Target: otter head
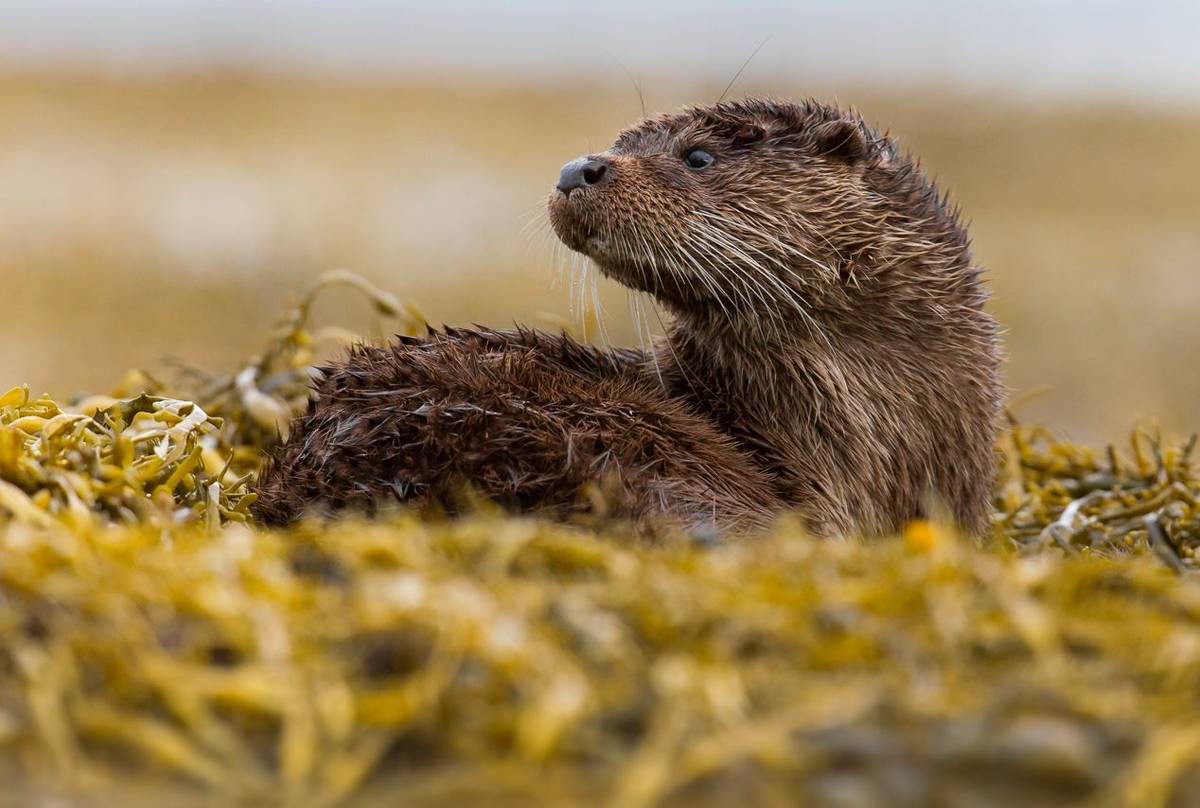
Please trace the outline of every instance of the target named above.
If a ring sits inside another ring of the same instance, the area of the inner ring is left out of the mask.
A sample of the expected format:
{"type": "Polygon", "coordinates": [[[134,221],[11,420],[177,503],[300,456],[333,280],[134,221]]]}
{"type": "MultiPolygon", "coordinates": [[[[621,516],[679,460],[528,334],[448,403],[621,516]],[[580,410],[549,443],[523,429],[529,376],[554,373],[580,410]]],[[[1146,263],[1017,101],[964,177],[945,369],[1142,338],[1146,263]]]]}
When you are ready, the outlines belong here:
{"type": "MultiPolygon", "coordinates": [[[[807,313],[828,308],[843,309],[878,269],[895,264],[908,244],[929,250],[931,221],[940,217],[940,202],[925,179],[884,138],[869,130],[858,116],[814,102],[800,104],[751,100],[695,108],[643,121],[621,133],[608,151],[579,158],[565,165],[547,204],[553,227],[566,246],[590,257],[605,274],[628,286],[650,292],[675,311],[807,318],[807,313]]],[[[946,236],[958,234],[951,215],[946,236]]]]}

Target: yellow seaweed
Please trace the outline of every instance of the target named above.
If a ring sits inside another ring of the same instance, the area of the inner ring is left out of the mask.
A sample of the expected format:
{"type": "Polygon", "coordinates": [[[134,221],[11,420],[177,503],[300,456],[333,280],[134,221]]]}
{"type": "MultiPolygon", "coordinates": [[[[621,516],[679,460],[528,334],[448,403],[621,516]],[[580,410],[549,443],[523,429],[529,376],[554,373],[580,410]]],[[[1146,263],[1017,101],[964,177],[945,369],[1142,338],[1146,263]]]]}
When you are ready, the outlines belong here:
{"type": "MultiPolygon", "coordinates": [[[[992,535],[968,540],[936,521],[913,522],[895,539],[818,541],[786,517],[766,536],[709,547],[675,534],[648,546],[617,523],[582,527],[480,512],[451,522],[399,511],[374,524],[347,519],[268,532],[248,524],[249,485],[284,416],[302,406],[315,345],[347,335],[308,326],[317,285],[286,315],[265,350],[231,373],[164,381],[131,373],[116,394],[63,405],[18,386],[0,396],[0,745],[31,779],[41,770],[78,781],[85,770],[131,779],[153,772],[172,775],[163,797],[197,790],[262,804],[462,804],[494,800],[626,804],[826,803],[850,787],[867,804],[886,804],[901,786],[919,802],[951,804],[968,792],[982,805],[1011,801],[1181,805],[1200,792],[1200,588],[1194,573],[1200,538],[1200,479],[1190,464],[1196,440],[1175,442],[1135,429],[1125,450],[1098,451],[1058,441],[1045,429],[1012,421],[1001,438],[992,535]]],[[[420,324],[416,311],[339,271],[320,282],[355,285],[410,333],[420,324]]]]}

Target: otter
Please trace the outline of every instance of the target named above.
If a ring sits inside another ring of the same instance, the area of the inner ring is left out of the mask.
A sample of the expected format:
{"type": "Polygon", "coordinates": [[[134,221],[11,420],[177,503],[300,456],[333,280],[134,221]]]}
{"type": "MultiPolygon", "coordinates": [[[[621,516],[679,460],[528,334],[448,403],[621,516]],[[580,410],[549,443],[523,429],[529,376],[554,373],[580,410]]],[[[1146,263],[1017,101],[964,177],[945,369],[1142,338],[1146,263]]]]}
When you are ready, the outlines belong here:
{"type": "Polygon", "coordinates": [[[551,224],[560,239],[622,285],[651,294],[673,316],[665,337],[649,351],[598,350],[563,336],[528,331],[446,330],[380,347],[357,347],[346,362],[326,368],[314,398],[263,471],[255,513],[266,522],[288,522],[309,509],[372,508],[381,501],[444,502],[464,482],[507,507],[566,515],[589,509],[588,482],[606,478],[623,513],[639,523],[662,519],[689,527],[711,524],[733,531],[761,528],[781,509],[795,510],[817,536],[887,534],[936,508],[973,535],[987,528],[1000,401],[998,326],[984,308],[988,294],[957,210],[909,156],[853,112],[810,100],[799,103],[752,99],[692,108],[643,120],[620,133],[609,150],[567,163],[547,201],[551,224]]]}

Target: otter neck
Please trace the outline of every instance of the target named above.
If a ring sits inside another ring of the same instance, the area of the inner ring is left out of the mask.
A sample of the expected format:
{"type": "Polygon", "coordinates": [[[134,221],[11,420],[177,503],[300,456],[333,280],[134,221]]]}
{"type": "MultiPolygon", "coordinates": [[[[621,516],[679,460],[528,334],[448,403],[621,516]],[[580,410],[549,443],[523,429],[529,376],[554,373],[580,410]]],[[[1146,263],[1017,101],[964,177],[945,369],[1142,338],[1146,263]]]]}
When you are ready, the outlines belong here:
{"type": "MultiPolygon", "coordinates": [[[[911,257],[859,266],[855,285],[832,288],[811,303],[807,316],[779,318],[768,328],[755,329],[749,321],[728,317],[715,306],[679,307],[667,337],[657,349],[655,360],[667,391],[713,421],[771,475],[778,496],[788,502],[823,502],[824,485],[854,489],[854,474],[870,474],[897,499],[906,496],[903,480],[923,480],[933,460],[921,454],[899,457],[893,448],[910,445],[913,434],[957,435],[965,428],[956,417],[962,411],[990,412],[996,397],[995,324],[982,309],[986,294],[963,244],[948,239],[946,248],[911,257]]],[[[812,514],[814,530],[845,529],[846,525],[837,514],[812,514]]],[[[888,530],[884,515],[867,515],[864,523],[888,530]]],[[[916,503],[903,506],[916,514],[916,503]]]]}
{"type": "Polygon", "coordinates": [[[853,394],[855,376],[867,369],[861,363],[885,362],[894,349],[903,351],[913,338],[905,329],[892,329],[886,334],[880,330],[853,328],[847,320],[816,311],[806,317],[766,323],[730,318],[723,314],[678,312],[663,342],[656,350],[658,365],[671,368],[672,392],[707,401],[716,408],[743,415],[751,409],[777,416],[792,411],[797,400],[809,401],[814,378],[838,382],[840,395],[853,394]]]}
{"type": "MultiPolygon", "coordinates": [[[[682,305],[659,299],[675,317],[664,348],[692,354],[694,359],[719,367],[733,358],[732,367],[750,369],[756,380],[763,365],[793,364],[797,356],[814,354],[824,362],[851,355],[859,345],[877,356],[887,356],[893,347],[931,342],[930,337],[952,332],[977,319],[987,297],[966,252],[951,244],[945,250],[895,263],[840,267],[843,283],[804,293],[804,309],[790,308],[781,303],[777,311],[765,312],[707,302],[682,305]]],[[[783,380],[771,377],[772,384],[783,380]]]]}

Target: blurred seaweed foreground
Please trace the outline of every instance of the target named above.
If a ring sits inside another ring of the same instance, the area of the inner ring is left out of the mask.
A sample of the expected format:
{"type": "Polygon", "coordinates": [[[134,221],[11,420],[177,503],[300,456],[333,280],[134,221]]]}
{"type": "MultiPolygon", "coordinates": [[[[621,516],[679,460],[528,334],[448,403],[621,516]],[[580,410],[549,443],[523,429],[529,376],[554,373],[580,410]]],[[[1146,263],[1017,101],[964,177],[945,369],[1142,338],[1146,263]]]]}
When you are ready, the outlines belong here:
{"type": "Polygon", "coordinates": [[[352,336],[309,325],[313,297],[327,284],[357,285],[400,332],[419,328],[420,314],[347,272],[324,277],[286,316],[266,350],[226,376],[177,369],[168,382],[133,372],[115,393],[63,405],[18,387],[0,396],[0,780],[13,804],[54,796],[79,804],[387,804],[542,803],[909,805],[1199,804],[1200,800],[1200,587],[1193,572],[1200,539],[1200,480],[1189,464],[1195,440],[1176,446],[1144,431],[1100,452],[1058,442],[1044,430],[1015,423],[1001,438],[994,536],[977,544],[932,523],[913,523],[902,536],[880,542],[814,541],[785,518],[770,536],[713,546],[681,536],[636,543],[617,526],[585,528],[489,513],[449,522],[400,513],[373,525],[346,520],[267,533],[248,524],[249,487],[263,450],[300,405],[318,346],[352,336]]]}

